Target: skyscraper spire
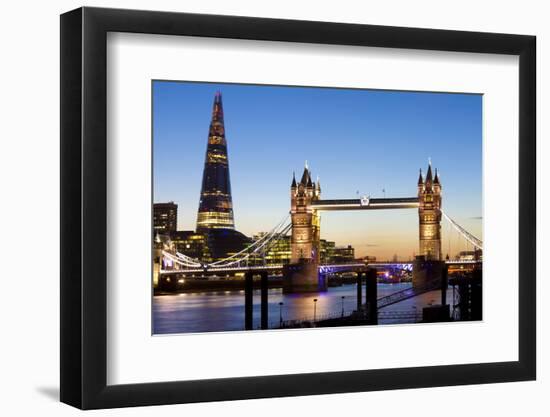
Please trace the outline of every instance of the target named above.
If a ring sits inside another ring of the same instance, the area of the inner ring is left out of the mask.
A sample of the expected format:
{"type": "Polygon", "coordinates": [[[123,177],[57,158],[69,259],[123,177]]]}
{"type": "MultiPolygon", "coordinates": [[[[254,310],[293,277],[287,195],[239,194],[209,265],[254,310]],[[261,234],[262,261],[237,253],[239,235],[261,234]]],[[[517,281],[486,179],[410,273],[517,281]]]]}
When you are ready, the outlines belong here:
{"type": "Polygon", "coordinates": [[[234,229],[234,223],[227,149],[224,126],[222,96],[218,90],[215,95],[206,151],[201,192],[197,220],[197,231],[203,231],[209,229],[234,229]]]}
{"type": "Polygon", "coordinates": [[[212,115],[212,122],[210,126],[210,133],[212,133],[213,122],[215,121],[220,123],[221,125],[222,131],[224,127],[223,112],[222,97],[220,90],[215,93],[212,115]]]}

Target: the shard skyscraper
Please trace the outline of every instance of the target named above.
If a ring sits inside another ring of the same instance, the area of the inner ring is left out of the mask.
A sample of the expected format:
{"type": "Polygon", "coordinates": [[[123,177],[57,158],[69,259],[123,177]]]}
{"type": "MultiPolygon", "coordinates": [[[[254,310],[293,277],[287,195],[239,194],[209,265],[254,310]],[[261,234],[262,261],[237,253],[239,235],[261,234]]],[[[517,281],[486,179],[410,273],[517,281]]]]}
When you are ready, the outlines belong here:
{"type": "Polygon", "coordinates": [[[214,229],[234,229],[234,221],[228,158],[224,124],[222,98],[221,93],[217,92],[214,99],[212,118],[210,123],[201,190],[197,220],[197,230],[202,232],[214,229]]]}

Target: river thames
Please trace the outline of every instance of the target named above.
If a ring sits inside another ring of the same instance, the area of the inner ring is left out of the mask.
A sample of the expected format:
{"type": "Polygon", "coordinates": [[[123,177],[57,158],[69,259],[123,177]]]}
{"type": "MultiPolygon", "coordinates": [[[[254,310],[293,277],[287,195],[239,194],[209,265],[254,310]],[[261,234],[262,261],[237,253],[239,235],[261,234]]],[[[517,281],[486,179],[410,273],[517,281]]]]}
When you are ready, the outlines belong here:
{"type": "MultiPolygon", "coordinates": [[[[184,293],[169,295],[153,296],[153,334],[197,333],[201,332],[244,331],[244,290],[222,291],[184,293]]],[[[280,288],[270,289],[268,294],[269,304],[268,308],[269,328],[279,328],[280,321],[301,320],[320,320],[325,318],[342,316],[342,312],[347,315],[357,308],[356,284],[348,284],[337,287],[330,287],[327,292],[303,294],[283,294],[280,288]]],[[[390,306],[380,310],[379,324],[413,323],[420,320],[422,308],[432,304],[440,304],[441,294],[439,290],[426,293],[390,306]]],[[[378,283],[378,298],[412,287],[410,283],[383,284],[378,283]]],[[[254,330],[260,327],[260,290],[254,292],[254,330]]],[[[448,288],[447,302],[452,304],[452,288],[448,288]]],[[[363,287],[363,301],[365,296],[363,287]]]]}

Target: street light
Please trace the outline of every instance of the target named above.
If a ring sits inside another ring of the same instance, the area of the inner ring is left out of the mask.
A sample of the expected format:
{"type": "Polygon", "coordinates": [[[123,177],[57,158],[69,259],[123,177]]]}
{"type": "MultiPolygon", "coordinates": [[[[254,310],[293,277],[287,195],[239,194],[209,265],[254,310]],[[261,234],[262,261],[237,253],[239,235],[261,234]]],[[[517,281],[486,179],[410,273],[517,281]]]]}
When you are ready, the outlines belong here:
{"type": "Polygon", "coordinates": [[[315,298],[314,300],[313,298],[314,306],[314,318],[313,320],[315,324],[316,321],[316,304],[318,300],[315,298]]]}
{"type": "Polygon", "coordinates": [[[282,312],[282,307],[284,303],[282,302],[277,303],[279,304],[280,310],[280,326],[281,328],[283,323],[282,312]]]}
{"type": "Polygon", "coordinates": [[[341,315],[343,319],[344,316],[344,302],[345,296],[341,296],[342,304],[342,310],[341,315]]]}

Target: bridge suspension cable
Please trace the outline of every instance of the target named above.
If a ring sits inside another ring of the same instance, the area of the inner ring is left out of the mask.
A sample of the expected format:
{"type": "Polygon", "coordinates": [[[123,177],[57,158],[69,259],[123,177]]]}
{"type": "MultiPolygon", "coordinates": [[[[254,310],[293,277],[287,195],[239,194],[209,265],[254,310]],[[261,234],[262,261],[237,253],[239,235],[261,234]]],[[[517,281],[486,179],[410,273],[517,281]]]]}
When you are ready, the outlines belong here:
{"type": "Polygon", "coordinates": [[[477,249],[483,249],[483,242],[478,238],[473,235],[466,230],[455,221],[451,218],[442,210],[440,210],[441,213],[446,220],[469,242],[477,249]]]}
{"type": "MultiPolygon", "coordinates": [[[[205,266],[212,266],[221,268],[229,267],[242,262],[246,260],[253,255],[258,253],[258,252],[269,244],[278,241],[282,237],[286,235],[293,225],[287,224],[282,230],[277,233],[273,234],[270,239],[266,240],[252,252],[248,252],[245,256],[223,264],[218,263],[214,265],[215,264],[209,264],[205,266]]],[[[226,261],[230,258],[228,258],[222,261],[226,261]]]]}
{"type": "Polygon", "coordinates": [[[177,252],[176,251],[176,256],[185,262],[187,262],[195,266],[201,266],[201,264],[199,260],[194,258],[192,258],[184,254],[177,252]]]}
{"type": "Polygon", "coordinates": [[[270,231],[254,242],[251,245],[227,258],[212,263],[206,264],[209,266],[214,266],[218,265],[223,264],[232,259],[236,258],[241,255],[253,252],[255,253],[260,246],[266,241],[271,239],[280,229],[285,227],[284,225],[289,218],[290,214],[286,214],[284,218],[270,231]]]}
{"type": "Polygon", "coordinates": [[[187,268],[224,268],[239,264],[252,256],[257,254],[262,250],[266,250],[274,243],[289,232],[292,226],[288,221],[290,215],[286,214],[284,218],[270,231],[244,249],[224,259],[210,263],[204,263],[199,260],[178,252],[175,255],[167,251],[163,251],[163,256],[182,267],[187,268]]]}
{"type": "MultiPolygon", "coordinates": [[[[188,259],[181,258],[170,253],[170,252],[163,250],[162,253],[164,257],[169,259],[173,262],[179,265],[186,267],[201,267],[202,264],[199,263],[193,260],[193,258],[185,257],[188,259]]],[[[180,255],[182,254],[177,254],[180,255]]]]}

